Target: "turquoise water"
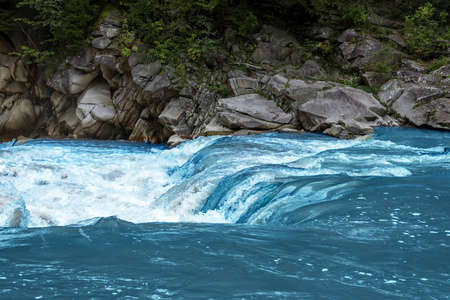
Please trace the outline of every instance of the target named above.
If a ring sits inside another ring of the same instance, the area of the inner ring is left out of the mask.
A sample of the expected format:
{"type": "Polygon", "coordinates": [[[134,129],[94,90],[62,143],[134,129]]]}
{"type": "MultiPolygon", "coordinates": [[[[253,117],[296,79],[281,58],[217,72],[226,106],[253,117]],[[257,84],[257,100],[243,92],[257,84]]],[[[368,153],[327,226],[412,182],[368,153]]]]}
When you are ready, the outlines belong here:
{"type": "Polygon", "coordinates": [[[241,137],[210,137],[190,141],[172,149],[142,143],[59,140],[33,140],[20,145],[0,143],[0,298],[5,299],[98,299],[450,299],[450,187],[450,133],[400,128],[380,128],[371,139],[345,141],[315,134],[270,134],[241,137]]]}

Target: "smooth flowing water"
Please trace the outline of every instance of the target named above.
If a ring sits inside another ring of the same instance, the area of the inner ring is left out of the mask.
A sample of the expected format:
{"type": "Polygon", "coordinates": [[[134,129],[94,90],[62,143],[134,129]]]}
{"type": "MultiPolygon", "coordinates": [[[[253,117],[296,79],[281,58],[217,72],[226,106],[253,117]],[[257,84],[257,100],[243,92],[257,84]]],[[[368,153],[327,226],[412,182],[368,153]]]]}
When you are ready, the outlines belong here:
{"type": "Polygon", "coordinates": [[[318,134],[267,134],[255,136],[199,138],[169,150],[159,145],[123,142],[59,140],[33,140],[20,145],[0,143],[0,299],[99,299],[450,299],[450,133],[400,128],[380,128],[372,138],[363,140],[338,140],[318,134]]]}

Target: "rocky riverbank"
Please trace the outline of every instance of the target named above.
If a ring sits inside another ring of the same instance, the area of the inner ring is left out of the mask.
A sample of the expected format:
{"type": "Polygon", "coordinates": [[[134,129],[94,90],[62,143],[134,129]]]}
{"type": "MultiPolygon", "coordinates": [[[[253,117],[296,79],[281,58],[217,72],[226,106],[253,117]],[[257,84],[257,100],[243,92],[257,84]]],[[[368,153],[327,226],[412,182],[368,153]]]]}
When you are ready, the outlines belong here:
{"type": "Polygon", "coordinates": [[[3,32],[0,36],[0,140],[7,141],[22,135],[26,137],[63,136],[75,138],[118,139],[174,144],[203,135],[228,134],[244,134],[267,131],[315,131],[341,138],[351,138],[372,133],[374,126],[393,126],[408,125],[450,131],[450,64],[429,73],[426,67],[401,51],[407,44],[397,32],[398,23],[373,15],[371,20],[387,32],[385,40],[351,28],[340,32],[334,27],[312,27],[308,29],[308,43],[314,45],[306,50],[304,43],[288,33],[275,27],[263,26],[259,32],[249,36],[244,52],[230,35],[224,34],[223,49],[218,50],[201,65],[191,63],[188,58],[179,66],[147,61],[145,44],[135,43],[131,56],[123,56],[116,43],[122,28],[120,16],[114,12],[107,16],[89,40],[90,44],[77,55],[67,60],[66,67],[49,78],[38,68],[28,64],[22,57],[11,55],[25,43],[26,38],[17,31],[3,32]]]}

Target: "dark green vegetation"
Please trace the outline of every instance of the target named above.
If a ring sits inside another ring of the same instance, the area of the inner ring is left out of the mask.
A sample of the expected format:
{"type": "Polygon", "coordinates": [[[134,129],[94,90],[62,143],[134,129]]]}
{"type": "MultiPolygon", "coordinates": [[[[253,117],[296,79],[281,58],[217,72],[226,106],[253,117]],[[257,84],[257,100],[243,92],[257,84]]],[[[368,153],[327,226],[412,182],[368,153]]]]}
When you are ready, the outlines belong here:
{"type": "MultiPolygon", "coordinates": [[[[371,0],[336,0],[332,1],[324,0],[201,0],[191,1],[169,0],[49,0],[45,1],[31,0],[0,0],[1,15],[0,30],[19,29],[29,37],[28,45],[23,46],[21,51],[15,54],[28,57],[30,62],[40,63],[51,67],[60,66],[63,60],[74,53],[84,45],[89,34],[107,13],[113,10],[118,10],[122,17],[123,33],[116,42],[123,56],[127,56],[137,49],[133,33],[137,34],[139,41],[149,46],[145,51],[149,61],[159,60],[164,63],[177,62],[182,56],[193,62],[201,62],[214,53],[218,45],[222,44],[224,32],[229,28],[228,32],[235,40],[245,42],[247,37],[258,30],[262,24],[271,24],[286,29],[301,38],[304,27],[326,18],[330,12],[341,16],[340,22],[332,25],[340,29],[353,28],[372,33],[380,29],[366,21],[373,7],[382,10],[387,17],[404,23],[403,33],[408,45],[407,52],[419,59],[435,59],[440,57],[449,44],[450,34],[448,24],[450,0],[432,0],[427,3],[408,0],[383,1],[371,0]],[[33,28],[31,35],[29,28],[33,28]]],[[[330,53],[334,45],[321,45],[323,54],[330,53]]],[[[252,50],[252,45],[247,45],[241,49],[252,50]]],[[[387,66],[380,66],[382,72],[387,66]]],[[[449,61],[442,58],[443,63],[449,61]]]]}

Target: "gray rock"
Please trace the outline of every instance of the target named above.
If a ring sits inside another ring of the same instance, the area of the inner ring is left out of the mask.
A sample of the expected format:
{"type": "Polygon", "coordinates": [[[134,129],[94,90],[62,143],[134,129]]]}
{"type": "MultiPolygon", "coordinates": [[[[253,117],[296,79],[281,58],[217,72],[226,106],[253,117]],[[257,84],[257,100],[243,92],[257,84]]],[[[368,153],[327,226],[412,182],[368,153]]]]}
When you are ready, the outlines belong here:
{"type": "Polygon", "coordinates": [[[417,72],[402,70],[401,70],[396,73],[398,79],[400,79],[405,82],[409,82],[417,84],[434,85],[438,85],[442,79],[437,76],[419,73],[417,72]]]}
{"type": "Polygon", "coordinates": [[[347,42],[350,43],[358,39],[359,38],[359,34],[353,29],[347,29],[338,37],[337,41],[341,43],[347,42]]]}
{"type": "Polygon", "coordinates": [[[232,69],[234,70],[230,70],[227,74],[227,77],[230,78],[242,78],[240,77],[246,78],[247,76],[245,72],[239,69],[232,69]]]}
{"type": "Polygon", "coordinates": [[[362,78],[365,84],[369,86],[371,88],[377,88],[381,86],[388,81],[391,76],[390,75],[390,74],[375,72],[366,72],[362,74],[362,78]]]}
{"type": "Polygon", "coordinates": [[[450,120],[450,99],[446,98],[442,98],[449,92],[445,88],[422,85],[409,84],[405,86],[404,91],[398,98],[388,102],[389,106],[402,117],[408,119],[414,126],[426,126],[441,129],[450,129],[448,125],[450,120]]]}
{"type": "Polygon", "coordinates": [[[112,41],[109,38],[105,37],[101,36],[103,37],[98,37],[93,39],[92,42],[92,46],[97,49],[102,50],[106,49],[107,47],[111,45],[112,41]]]}
{"type": "Polygon", "coordinates": [[[134,67],[131,72],[132,78],[133,76],[133,81],[138,85],[140,85],[147,82],[155,77],[156,75],[160,73],[162,67],[160,62],[156,61],[149,64],[139,64],[134,67]]]}
{"type": "Polygon", "coordinates": [[[35,109],[33,104],[31,100],[27,99],[18,99],[13,105],[10,110],[0,115],[0,135],[2,138],[2,140],[9,140],[13,138],[17,137],[21,135],[25,136],[29,136],[36,122],[37,118],[35,109]]]}
{"type": "Polygon", "coordinates": [[[200,133],[199,135],[202,136],[225,135],[233,134],[233,130],[222,125],[217,117],[214,117],[205,127],[200,133]]]}
{"type": "Polygon", "coordinates": [[[369,69],[381,62],[390,66],[398,64],[401,60],[403,55],[401,52],[382,46],[379,42],[371,40],[365,40],[357,46],[352,52],[346,55],[343,54],[345,59],[350,61],[350,65],[348,67],[348,71],[360,71],[365,69],[369,69]]]}
{"type": "Polygon", "coordinates": [[[266,33],[269,37],[268,42],[283,47],[291,47],[300,48],[300,45],[298,41],[291,35],[284,31],[274,27],[270,26],[265,26],[262,31],[266,33]]]}
{"type": "Polygon", "coordinates": [[[112,122],[116,114],[116,110],[111,97],[109,86],[106,82],[96,81],[89,86],[84,93],[79,96],[77,101],[78,105],[77,111],[80,120],[84,128],[90,127],[93,123],[100,122],[112,122]]]}
{"type": "Polygon", "coordinates": [[[167,146],[170,148],[172,148],[184,142],[187,139],[182,138],[179,136],[175,134],[175,135],[170,136],[169,140],[167,142],[167,146]]]}
{"type": "Polygon", "coordinates": [[[136,66],[138,64],[142,63],[146,60],[147,56],[147,54],[145,53],[136,53],[134,52],[129,56],[128,61],[128,65],[132,68],[136,66]]]}
{"type": "Polygon", "coordinates": [[[325,71],[316,61],[312,60],[308,60],[300,67],[299,72],[300,76],[307,77],[312,77],[319,76],[323,77],[327,75],[325,71]]]}
{"type": "Polygon", "coordinates": [[[283,94],[292,100],[296,101],[295,105],[297,106],[307,102],[310,98],[315,96],[318,92],[332,87],[329,83],[322,81],[317,81],[309,82],[301,80],[290,80],[287,88],[283,92],[283,94]]]}
{"type": "MultiPolygon", "coordinates": [[[[231,113],[236,112],[249,116],[253,118],[269,122],[283,124],[288,124],[293,118],[291,114],[286,113],[280,108],[276,105],[275,101],[269,100],[257,94],[250,94],[231,98],[227,98],[219,99],[218,103],[219,107],[224,108],[230,111],[231,113]]],[[[255,127],[250,128],[246,127],[241,127],[243,128],[254,129],[255,127]]],[[[231,127],[226,125],[224,126],[231,127]]]]}
{"type": "Polygon", "coordinates": [[[237,96],[247,94],[255,93],[258,88],[258,80],[253,78],[247,77],[243,77],[239,78],[231,78],[228,80],[228,84],[234,96],[237,96]]]}
{"type": "Polygon", "coordinates": [[[14,81],[18,82],[27,83],[29,82],[29,73],[22,60],[18,60],[15,64],[11,65],[9,68],[11,72],[11,75],[14,81]]]}
{"type": "Polygon", "coordinates": [[[329,27],[324,27],[322,28],[314,28],[309,32],[309,36],[317,40],[329,40],[334,33],[335,32],[334,29],[333,29],[329,27]]]}
{"type": "Polygon", "coordinates": [[[258,48],[254,51],[251,58],[257,63],[277,63],[286,59],[292,54],[292,49],[287,47],[283,47],[275,44],[267,43],[260,43],[258,48]]]}
{"type": "Polygon", "coordinates": [[[68,69],[54,75],[51,79],[47,81],[47,84],[54,89],[62,93],[69,94],[77,94],[82,92],[94,79],[98,73],[98,69],[93,73],[86,73],[80,70],[76,69],[68,69]]]}
{"type": "Polygon", "coordinates": [[[218,111],[218,118],[223,126],[236,130],[243,129],[253,129],[268,130],[275,129],[281,126],[280,124],[265,121],[246,115],[236,112],[222,111],[218,111]]]}
{"type": "Polygon", "coordinates": [[[446,66],[440,67],[440,68],[430,73],[433,75],[436,76],[446,77],[446,78],[450,76],[450,65],[448,65],[446,66]]]}
{"type": "Polygon", "coordinates": [[[114,55],[110,54],[99,54],[94,57],[94,63],[99,65],[108,67],[110,69],[117,69],[117,59],[114,55]]]}
{"type": "Polygon", "coordinates": [[[403,48],[405,48],[407,45],[406,41],[404,39],[397,35],[390,34],[389,36],[388,34],[388,38],[394,42],[398,45],[403,48]]]}
{"type": "Polygon", "coordinates": [[[12,76],[10,71],[8,68],[0,66],[0,91],[5,92],[8,85],[12,78],[12,76]]]}
{"type": "Polygon", "coordinates": [[[156,75],[156,77],[146,85],[142,92],[143,96],[149,101],[155,100],[159,101],[163,100],[167,100],[173,97],[177,93],[173,89],[173,87],[166,73],[165,75],[156,75]]]}
{"type": "Polygon", "coordinates": [[[372,96],[364,91],[348,87],[336,87],[331,89],[319,92],[316,96],[298,107],[301,125],[307,130],[312,131],[322,131],[328,128],[333,124],[339,124],[356,123],[360,126],[375,126],[384,124],[382,117],[386,113],[386,109],[372,96]]]}
{"type": "Polygon", "coordinates": [[[73,66],[75,68],[86,72],[90,72],[93,70],[94,66],[93,64],[94,60],[94,54],[91,47],[86,47],[70,59],[69,64],[73,66]]]}
{"type": "Polygon", "coordinates": [[[159,121],[167,127],[171,128],[170,127],[178,124],[178,123],[185,112],[183,108],[182,107],[181,101],[183,101],[179,98],[174,98],[176,99],[173,99],[168,103],[163,111],[159,116],[159,121]]]}
{"type": "Polygon", "coordinates": [[[384,27],[396,28],[400,28],[404,26],[405,25],[401,22],[397,22],[390,20],[387,19],[381,16],[371,12],[367,18],[367,20],[371,23],[376,25],[380,25],[384,27]]]}
{"type": "Polygon", "coordinates": [[[99,30],[103,35],[109,39],[112,39],[120,34],[120,28],[117,27],[112,24],[109,24],[103,23],[99,26],[99,30]]]}
{"type": "Polygon", "coordinates": [[[423,73],[427,71],[427,68],[421,64],[419,62],[407,59],[402,59],[402,64],[401,69],[403,70],[416,72],[421,73],[423,73]]]}
{"type": "Polygon", "coordinates": [[[378,96],[381,102],[383,102],[389,105],[390,104],[400,96],[403,92],[405,88],[405,83],[397,79],[392,79],[381,86],[378,93],[378,96]]]}

